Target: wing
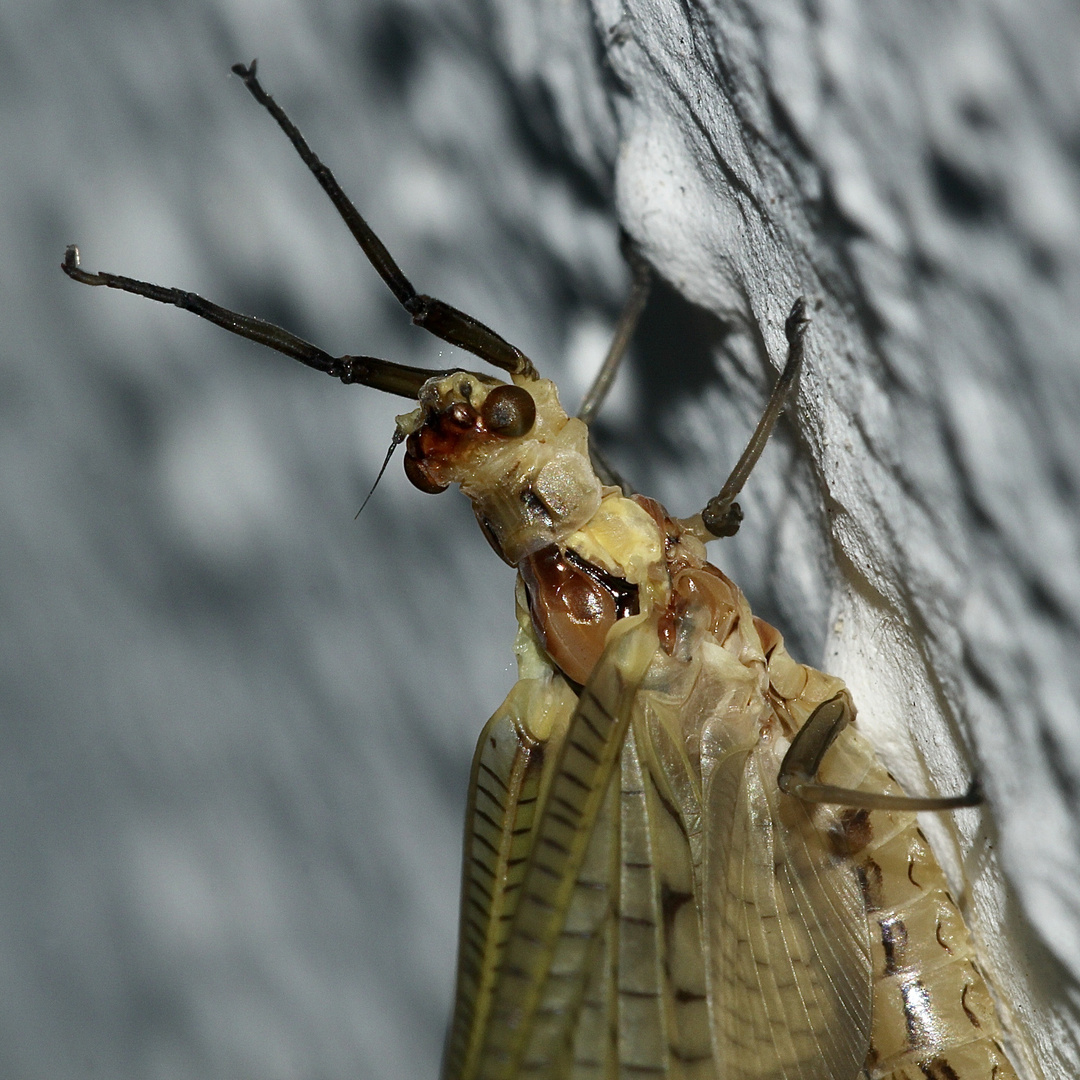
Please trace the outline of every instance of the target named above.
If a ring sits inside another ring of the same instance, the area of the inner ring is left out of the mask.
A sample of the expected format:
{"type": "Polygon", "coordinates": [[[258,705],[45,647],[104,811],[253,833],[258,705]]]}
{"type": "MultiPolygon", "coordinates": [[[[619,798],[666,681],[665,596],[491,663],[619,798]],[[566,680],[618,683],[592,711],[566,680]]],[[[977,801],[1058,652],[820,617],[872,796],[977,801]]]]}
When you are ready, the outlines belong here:
{"type": "Polygon", "coordinates": [[[563,680],[521,679],[481,732],[474,757],[466,818],[455,1008],[442,1069],[446,1080],[467,1076],[466,1067],[474,1064],[513,910],[524,873],[541,789],[555,752],[562,741],[578,699],[563,680]]]}
{"type": "Polygon", "coordinates": [[[861,1074],[869,1045],[871,1017],[871,973],[867,916],[853,865],[830,851],[827,828],[836,815],[832,807],[810,807],[777,791],[778,759],[769,743],[732,753],[716,764],[705,790],[705,924],[708,949],[708,974],[719,1074],[727,1080],[852,1080],[861,1074]]]}
{"type": "Polygon", "coordinates": [[[699,822],[700,795],[694,790],[691,768],[663,713],[664,707],[652,694],[641,694],[622,754],[619,795],[618,893],[612,910],[613,966],[606,1002],[610,1033],[603,1061],[606,1071],[596,1071],[596,1077],[662,1077],[666,1080],[718,1080],[711,1040],[701,921],[696,901],[693,834],[699,822]]]}
{"type": "Polygon", "coordinates": [[[635,700],[632,722],[621,751],[619,769],[609,789],[604,821],[597,826],[589,852],[597,859],[586,880],[594,890],[602,879],[608,907],[593,936],[594,950],[588,961],[584,999],[568,1019],[573,1032],[572,1053],[547,1075],[575,1080],[661,1077],[665,1080],[717,1080],[711,1044],[701,928],[694,887],[693,847],[689,833],[698,803],[685,757],[653,710],[649,694],[642,693],[635,700]]]}
{"type": "Polygon", "coordinates": [[[618,624],[578,701],[561,680],[521,680],[485,729],[476,753],[467,827],[457,999],[444,1068],[445,1080],[571,1076],[576,1050],[599,1055],[606,1042],[605,974],[614,971],[612,949],[617,948],[612,913],[618,886],[618,766],[637,691],[657,648],[655,622],[631,617],[618,624]]]}

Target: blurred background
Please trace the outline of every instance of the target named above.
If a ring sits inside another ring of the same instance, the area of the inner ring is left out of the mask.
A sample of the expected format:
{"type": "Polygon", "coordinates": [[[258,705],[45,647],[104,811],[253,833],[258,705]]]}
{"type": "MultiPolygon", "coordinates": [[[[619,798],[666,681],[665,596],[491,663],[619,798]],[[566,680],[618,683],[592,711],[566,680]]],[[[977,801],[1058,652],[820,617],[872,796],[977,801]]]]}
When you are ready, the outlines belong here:
{"type": "MultiPolygon", "coordinates": [[[[287,110],[417,287],[477,315],[530,355],[574,409],[603,354],[627,287],[615,207],[674,287],[660,283],[597,436],[638,488],[689,514],[714,493],[753,425],[778,360],[781,318],[804,283],[826,297],[795,424],[784,420],[744,501],[748,521],[718,558],[800,659],[874,679],[909,712],[917,695],[859,642],[892,640],[842,599],[877,589],[926,642],[912,666],[929,669],[963,772],[980,763],[1004,837],[1010,919],[1035,942],[1033,978],[1057,1011],[1039,1037],[1073,1050],[1080,912],[1077,501],[1080,461],[1077,19],[1048,0],[1014,19],[987,3],[931,14],[906,3],[866,20],[878,53],[862,47],[844,5],[685,5],[689,29],[629,5],[479,0],[97,0],[92,4],[0,0],[0,886],[0,1075],[18,1080],[258,1080],[435,1077],[452,995],[462,817],[473,741],[513,681],[513,573],[491,554],[459,492],[427,497],[408,485],[396,460],[357,521],[404,403],[338,384],[172,308],[71,282],[59,271],[65,244],[79,243],[84,265],[176,286],[281,324],[332,353],[364,353],[437,369],[474,362],[411,326],[281,134],[228,69],[257,56],[263,84],[287,110]],[[742,181],[779,193],[758,202],[792,229],[724,233],[724,200],[742,181]],[[623,45],[661,66],[661,54],[689,75],[649,95],[623,45]],[[863,521],[884,583],[865,574],[843,522],[863,521]]],[[[974,875],[983,871],[995,826],[982,825],[974,875]]]]}

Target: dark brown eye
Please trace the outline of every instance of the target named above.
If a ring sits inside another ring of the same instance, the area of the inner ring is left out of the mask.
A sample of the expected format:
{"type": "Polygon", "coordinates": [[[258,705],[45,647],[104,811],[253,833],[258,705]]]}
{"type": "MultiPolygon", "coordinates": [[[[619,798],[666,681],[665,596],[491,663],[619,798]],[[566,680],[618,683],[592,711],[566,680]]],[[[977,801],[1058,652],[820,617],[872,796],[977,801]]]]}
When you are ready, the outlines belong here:
{"type": "Polygon", "coordinates": [[[437,494],[446,490],[449,485],[435,482],[424,472],[421,462],[413,457],[406,456],[404,462],[404,468],[407,477],[413,485],[423,492],[430,494],[437,494]]]}
{"type": "Polygon", "coordinates": [[[481,408],[481,417],[487,430],[493,433],[508,437],[518,437],[526,434],[532,429],[536,416],[535,404],[529,392],[517,385],[509,384],[496,387],[486,397],[481,408]]]}

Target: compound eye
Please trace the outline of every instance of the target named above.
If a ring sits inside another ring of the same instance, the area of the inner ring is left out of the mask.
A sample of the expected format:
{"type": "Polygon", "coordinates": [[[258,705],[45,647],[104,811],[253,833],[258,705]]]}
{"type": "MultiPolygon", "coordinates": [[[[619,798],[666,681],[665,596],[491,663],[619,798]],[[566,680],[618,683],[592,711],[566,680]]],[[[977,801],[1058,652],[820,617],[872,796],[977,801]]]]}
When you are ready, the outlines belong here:
{"type": "Polygon", "coordinates": [[[533,427],[536,416],[536,409],[534,401],[528,391],[516,385],[509,384],[496,387],[486,397],[481,407],[481,417],[488,431],[506,437],[517,437],[527,434],[533,427]]]}
{"type": "Polygon", "coordinates": [[[404,468],[407,477],[413,485],[423,492],[429,494],[437,494],[446,490],[449,485],[436,482],[426,474],[419,460],[407,455],[404,462],[404,468]]]}

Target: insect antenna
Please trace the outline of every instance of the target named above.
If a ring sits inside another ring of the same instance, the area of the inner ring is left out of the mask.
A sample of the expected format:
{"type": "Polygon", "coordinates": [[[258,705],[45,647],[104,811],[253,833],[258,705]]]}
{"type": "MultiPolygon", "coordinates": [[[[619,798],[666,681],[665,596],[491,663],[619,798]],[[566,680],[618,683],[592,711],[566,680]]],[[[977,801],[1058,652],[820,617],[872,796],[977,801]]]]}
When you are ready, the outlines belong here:
{"type": "Polygon", "coordinates": [[[87,285],[113,288],[184,309],[237,335],[267,346],[347,384],[356,383],[416,401],[422,385],[430,378],[451,375],[456,368],[441,372],[408,366],[372,357],[348,355],[333,357],[316,346],[272,323],[222,307],[196,294],[102,271],[91,273],[80,268],[80,253],[77,245],[69,245],[61,268],[73,280],[87,285]]]}
{"type": "Polygon", "coordinates": [[[253,96],[272,116],[329,198],[370,262],[415,323],[448,343],[461,347],[493,365],[511,373],[534,379],[538,377],[532,362],[521,351],[474,317],[436,298],[417,292],[398,266],[383,244],[341,188],[332,172],[315,154],[285,112],[263,88],[256,77],[257,62],[253,60],[250,66],[236,64],[232,68],[253,96]]]}

